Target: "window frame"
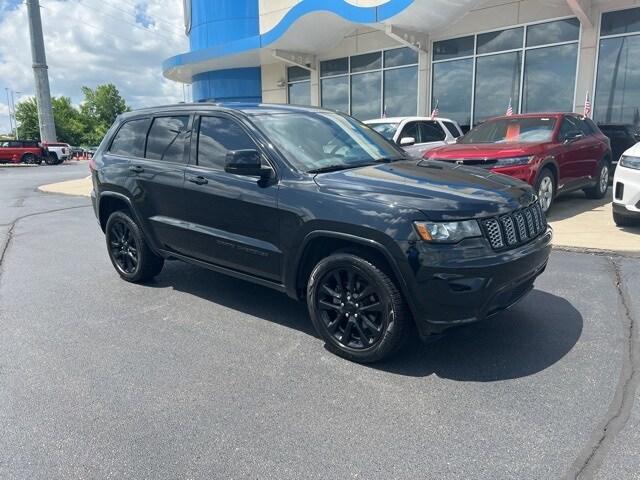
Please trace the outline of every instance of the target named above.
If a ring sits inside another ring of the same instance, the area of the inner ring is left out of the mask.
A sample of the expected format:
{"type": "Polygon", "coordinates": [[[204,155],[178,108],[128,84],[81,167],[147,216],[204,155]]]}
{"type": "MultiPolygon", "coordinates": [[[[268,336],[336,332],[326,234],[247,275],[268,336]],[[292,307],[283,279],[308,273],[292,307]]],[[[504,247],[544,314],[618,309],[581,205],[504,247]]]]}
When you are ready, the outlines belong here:
{"type": "Polygon", "coordinates": [[[415,114],[410,116],[414,116],[418,114],[420,107],[420,56],[418,52],[416,63],[387,67],[385,64],[385,53],[388,51],[409,48],[403,45],[399,45],[381,49],[375,49],[359,52],[355,54],[332,58],[326,58],[318,59],[318,91],[319,95],[318,102],[319,106],[323,107],[322,102],[322,80],[326,79],[347,77],[348,89],[347,97],[348,111],[342,112],[351,116],[353,111],[351,90],[352,88],[352,76],[376,72],[381,72],[380,89],[380,108],[378,118],[382,118],[384,114],[385,104],[385,97],[384,93],[385,81],[385,77],[384,72],[392,70],[396,70],[416,67],[418,74],[416,92],[416,103],[415,114]],[[356,72],[352,72],[351,58],[380,52],[381,62],[380,68],[360,71],[356,72]],[[336,60],[343,58],[347,59],[347,72],[333,75],[322,75],[320,64],[327,61],[336,60]]]}
{"type": "Polygon", "coordinates": [[[596,49],[593,81],[592,86],[592,96],[591,100],[592,110],[591,119],[595,118],[596,110],[596,97],[599,68],[600,53],[602,40],[635,36],[640,36],[640,31],[617,34],[606,35],[602,35],[602,21],[604,14],[614,12],[637,9],[640,8],[640,5],[636,4],[604,9],[599,12],[598,21],[596,28],[596,49]]]}
{"type": "Polygon", "coordinates": [[[299,65],[286,65],[286,76],[287,80],[286,91],[286,103],[291,105],[290,92],[290,88],[292,85],[299,84],[308,83],[310,104],[311,106],[311,69],[303,67],[299,65]],[[309,72],[309,78],[301,80],[289,80],[289,69],[293,67],[303,68],[309,72]]]}
{"type": "Polygon", "coordinates": [[[150,127],[152,123],[153,115],[142,115],[130,118],[129,118],[121,122],[117,129],[110,138],[108,147],[106,150],[107,154],[119,157],[126,158],[138,159],[143,160],[149,160],[144,157],[146,151],[147,139],[150,127]],[[138,120],[148,120],[148,123],[146,131],[144,135],[144,141],[142,151],[143,156],[125,155],[118,154],[111,152],[111,149],[114,141],[121,130],[126,124],[138,120]]]}
{"type": "MultiPolygon", "coordinates": [[[[279,177],[277,165],[265,150],[261,141],[243,121],[243,120],[235,116],[222,111],[200,111],[194,115],[191,133],[191,139],[190,158],[187,166],[204,170],[208,172],[216,172],[237,177],[243,177],[226,172],[224,166],[221,169],[204,165],[198,164],[199,146],[199,141],[201,121],[203,117],[210,117],[221,118],[238,124],[243,131],[250,139],[254,144],[256,149],[260,154],[262,160],[268,164],[274,172],[273,180],[277,181],[279,177]]],[[[245,177],[253,182],[256,177],[245,177]]]]}
{"type": "Polygon", "coordinates": [[[519,96],[517,104],[513,105],[515,114],[522,112],[526,57],[526,53],[530,50],[573,44],[578,44],[575,69],[572,107],[574,111],[576,106],[579,67],[581,58],[581,51],[583,28],[579,19],[574,14],[546,19],[504,26],[500,28],[495,28],[473,32],[468,34],[441,37],[430,41],[430,51],[433,52],[434,44],[438,42],[473,36],[474,40],[473,54],[438,60],[430,59],[429,80],[429,88],[428,111],[432,109],[434,103],[433,94],[433,89],[435,78],[434,73],[434,64],[466,59],[472,59],[472,77],[470,107],[470,128],[476,125],[475,112],[475,104],[477,69],[477,59],[481,57],[493,56],[513,52],[521,52],[520,79],[519,96]],[[570,19],[576,19],[580,25],[577,39],[568,41],[548,43],[543,45],[527,46],[528,27],[570,19]],[[523,27],[522,45],[517,48],[480,54],[478,52],[478,36],[483,34],[518,28],[523,27]]]}
{"type": "Polygon", "coordinates": [[[161,112],[163,113],[154,114],[149,117],[150,121],[145,137],[143,156],[142,158],[146,161],[162,164],[182,165],[185,166],[189,164],[191,143],[191,136],[193,124],[193,118],[194,116],[192,112],[161,112]],[[184,134],[189,138],[185,138],[185,148],[183,152],[183,159],[179,162],[169,160],[150,158],[147,157],[147,151],[149,136],[154,123],[157,118],[166,118],[168,117],[188,117],[187,124],[184,134]]]}

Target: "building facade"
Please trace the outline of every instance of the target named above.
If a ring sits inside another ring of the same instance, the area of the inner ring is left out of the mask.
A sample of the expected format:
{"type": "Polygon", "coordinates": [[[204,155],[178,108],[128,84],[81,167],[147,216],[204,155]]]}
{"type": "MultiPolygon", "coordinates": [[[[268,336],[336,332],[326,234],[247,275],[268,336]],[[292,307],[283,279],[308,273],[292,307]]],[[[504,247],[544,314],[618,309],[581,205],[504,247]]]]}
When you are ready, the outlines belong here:
{"type": "Polygon", "coordinates": [[[166,60],[163,67],[165,77],[192,85],[194,101],[251,101],[316,105],[343,111],[363,120],[383,116],[426,115],[437,105],[441,116],[451,117],[466,127],[505,112],[510,104],[514,112],[582,111],[587,97],[592,104],[594,119],[601,123],[640,123],[640,0],[376,0],[184,0],[185,28],[190,40],[190,51],[166,60]]]}

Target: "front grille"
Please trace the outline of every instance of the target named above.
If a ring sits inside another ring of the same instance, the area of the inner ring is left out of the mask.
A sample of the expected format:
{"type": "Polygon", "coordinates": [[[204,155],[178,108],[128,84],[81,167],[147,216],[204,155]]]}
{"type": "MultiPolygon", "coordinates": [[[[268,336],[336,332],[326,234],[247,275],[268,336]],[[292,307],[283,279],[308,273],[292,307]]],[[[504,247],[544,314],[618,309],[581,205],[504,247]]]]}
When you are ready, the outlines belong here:
{"type": "Polygon", "coordinates": [[[485,219],[481,221],[485,235],[494,250],[500,250],[509,248],[513,248],[533,240],[545,231],[547,225],[545,216],[538,202],[537,201],[532,204],[524,208],[499,217],[485,219]]]}

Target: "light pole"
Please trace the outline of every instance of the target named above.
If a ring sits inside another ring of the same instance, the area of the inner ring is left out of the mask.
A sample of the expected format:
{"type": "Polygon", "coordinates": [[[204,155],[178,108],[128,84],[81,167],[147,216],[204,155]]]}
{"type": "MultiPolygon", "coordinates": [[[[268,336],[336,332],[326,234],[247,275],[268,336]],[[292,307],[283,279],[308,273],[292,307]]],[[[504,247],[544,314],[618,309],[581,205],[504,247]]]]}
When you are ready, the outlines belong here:
{"type": "Polygon", "coordinates": [[[12,90],[12,99],[14,115],[15,131],[16,135],[15,136],[17,141],[19,138],[19,128],[17,118],[15,112],[16,112],[15,105],[15,100],[13,95],[15,92],[15,95],[19,95],[23,92],[17,91],[13,92],[12,90]]]}
{"type": "Polygon", "coordinates": [[[7,104],[9,111],[10,131],[12,132],[14,131],[12,117],[12,110],[9,93],[9,88],[5,87],[6,94],[7,98],[7,104]]]}

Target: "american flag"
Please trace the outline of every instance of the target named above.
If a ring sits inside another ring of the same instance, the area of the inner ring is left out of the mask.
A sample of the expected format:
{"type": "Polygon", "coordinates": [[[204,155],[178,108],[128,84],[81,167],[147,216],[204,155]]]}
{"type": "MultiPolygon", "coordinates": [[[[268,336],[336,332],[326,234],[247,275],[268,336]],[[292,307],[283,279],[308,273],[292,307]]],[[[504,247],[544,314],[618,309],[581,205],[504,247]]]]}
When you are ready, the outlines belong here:
{"type": "Polygon", "coordinates": [[[506,112],[506,116],[511,116],[513,115],[512,100],[510,97],[508,107],[506,112]]]}
{"type": "Polygon", "coordinates": [[[584,109],[584,116],[590,118],[592,109],[589,91],[587,91],[585,100],[584,109]]]}
{"type": "Polygon", "coordinates": [[[439,116],[439,100],[437,100],[434,109],[432,110],[431,117],[432,118],[434,118],[439,116]]]}

